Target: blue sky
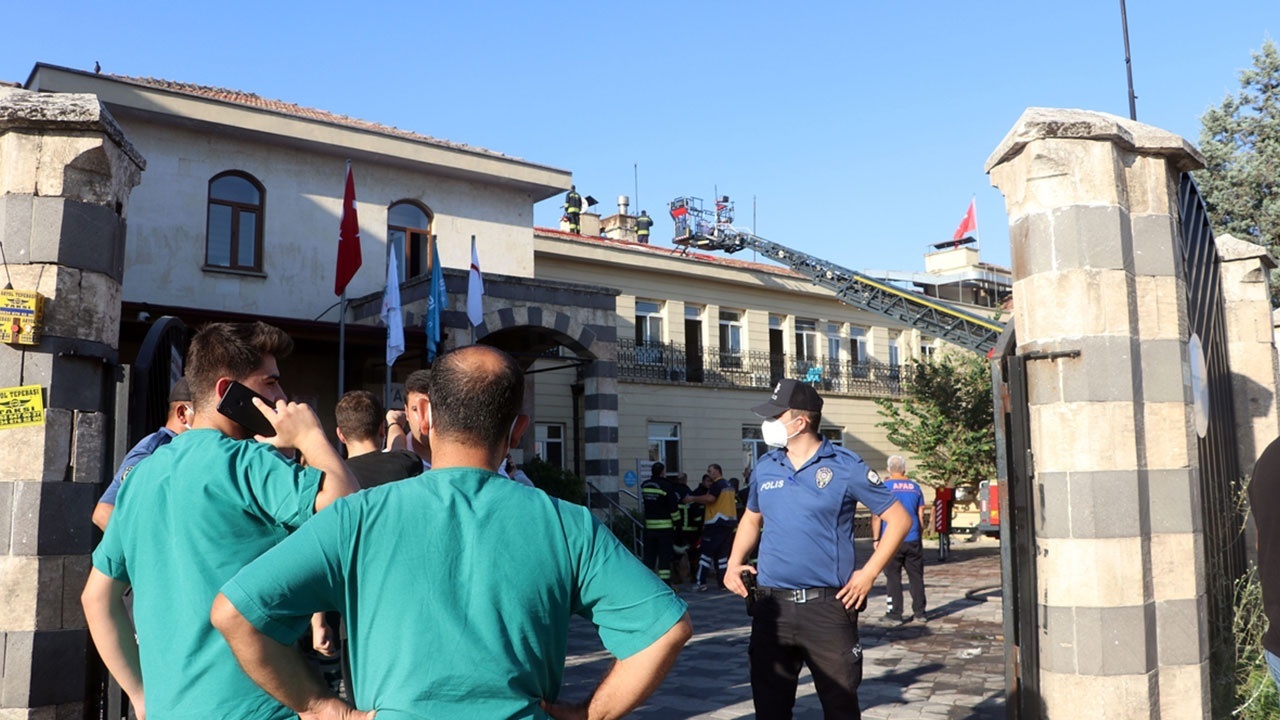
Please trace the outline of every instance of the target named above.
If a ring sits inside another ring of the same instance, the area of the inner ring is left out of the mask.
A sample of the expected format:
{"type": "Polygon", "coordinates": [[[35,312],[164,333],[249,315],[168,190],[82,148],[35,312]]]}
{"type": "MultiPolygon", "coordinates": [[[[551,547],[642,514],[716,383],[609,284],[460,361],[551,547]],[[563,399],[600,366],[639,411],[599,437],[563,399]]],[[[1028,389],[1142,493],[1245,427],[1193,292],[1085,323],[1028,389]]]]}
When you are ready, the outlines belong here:
{"type": "MultiPolygon", "coordinates": [[[[671,238],[665,204],[675,196],[729,194],[737,204],[739,225],[752,226],[764,237],[857,269],[919,270],[928,244],[949,239],[973,196],[977,201],[983,260],[1008,265],[1009,247],[1003,199],[982,170],[987,157],[1027,106],[1084,108],[1128,116],[1119,3],[1111,0],[1052,3],[985,0],[978,2],[691,2],[575,3],[503,2],[223,2],[218,4],[141,1],[122,4],[52,0],[8,15],[11,28],[33,13],[27,31],[10,33],[0,48],[0,79],[23,82],[36,61],[87,69],[99,60],[106,72],[228,87],[480,146],[572,171],[579,190],[612,209],[618,194],[634,195],[632,208],[656,216],[655,243],[671,238]]],[[[1202,113],[1238,87],[1238,75],[1266,38],[1280,34],[1280,3],[1275,0],[1128,0],[1128,12],[1138,119],[1197,141],[1202,113]]],[[[534,222],[555,227],[560,214],[560,197],[537,205],[534,222]]]]}

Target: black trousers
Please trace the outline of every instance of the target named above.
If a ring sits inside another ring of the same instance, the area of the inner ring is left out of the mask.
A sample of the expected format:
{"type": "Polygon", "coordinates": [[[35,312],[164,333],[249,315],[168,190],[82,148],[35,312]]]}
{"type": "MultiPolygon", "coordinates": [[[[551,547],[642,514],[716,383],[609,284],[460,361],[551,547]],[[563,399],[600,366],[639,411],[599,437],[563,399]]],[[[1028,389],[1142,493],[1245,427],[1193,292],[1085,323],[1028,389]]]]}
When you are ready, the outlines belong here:
{"type": "Polygon", "coordinates": [[[885,568],[886,586],[889,608],[889,612],[903,614],[903,604],[902,569],[906,570],[912,602],[912,613],[918,617],[923,617],[926,610],[926,599],[923,576],[924,561],[921,540],[903,542],[897,553],[891,557],[885,568]]]}
{"type": "Polygon", "coordinates": [[[644,564],[655,571],[660,579],[668,582],[671,578],[671,569],[673,557],[673,549],[674,531],[670,529],[656,530],[646,529],[644,533],[644,564]]]}
{"type": "Polygon", "coordinates": [[[704,525],[700,549],[700,556],[696,580],[699,585],[711,584],[711,579],[715,578],[720,586],[724,586],[724,573],[727,568],[727,559],[732,547],[736,523],[727,522],[716,522],[704,525]]]}
{"type": "Polygon", "coordinates": [[[862,653],[857,627],[857,611],[845,609],[840,601],[833,596],[802,603],[796,603],[774,597],[759,597],[755,606],[749,650],[749,663],[754,705],[758,720],[791,720],[796,697],[798,676],[804,664],[809,667],[826,720],[860,720],[861,716],[857,693],[863,674],[862,653]]]}

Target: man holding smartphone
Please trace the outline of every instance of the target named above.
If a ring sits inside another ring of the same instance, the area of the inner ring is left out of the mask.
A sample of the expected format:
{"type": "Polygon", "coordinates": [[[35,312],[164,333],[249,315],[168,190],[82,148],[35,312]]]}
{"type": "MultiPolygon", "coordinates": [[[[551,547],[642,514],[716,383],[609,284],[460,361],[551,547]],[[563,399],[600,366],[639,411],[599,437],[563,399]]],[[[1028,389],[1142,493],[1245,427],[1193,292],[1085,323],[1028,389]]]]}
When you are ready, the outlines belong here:
{"type": "Polygon", "coordinates": [[[359,489],[310,407],[285,401],[277,361],[292,351],[292,340],[280,329],[259,322],[207,325],[191,340],[186,370],[194,407],[192,429],[173,439],[136,468],[121,490],[118,509],[93,557],[93,566],[82,597],[89,630],[104,662],[143,717],[147,709],[156,717],[289,718],[295,715],[252,683],[242,672],[224,641],[209,623],[208,613],[219,587],[246,564],[270,548],[335,499],[359,489]],[[251,398],[252,405],[264,415],[276,435],[256,443],[246,426],[218,412],[219,401],[238,383],[267,399],[251,398]],[[276,447],[299,449],[309,462],[305,468],[283,457],[276,447]],[[134,617],[131,625],[121,597],[129,586],[134,587],[134,617]]]}

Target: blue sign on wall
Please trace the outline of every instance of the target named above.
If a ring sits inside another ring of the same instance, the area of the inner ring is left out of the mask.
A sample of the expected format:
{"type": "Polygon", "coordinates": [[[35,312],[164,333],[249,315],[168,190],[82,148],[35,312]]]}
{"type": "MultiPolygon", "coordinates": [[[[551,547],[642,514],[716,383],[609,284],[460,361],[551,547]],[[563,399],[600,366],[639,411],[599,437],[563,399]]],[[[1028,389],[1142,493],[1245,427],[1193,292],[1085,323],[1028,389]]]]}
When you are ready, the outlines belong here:
{"type": "Polygon", "coordinates": [[[634,487],[638,482],[638,474],[633,470],[628,470],[624,475],[624,484],[628,487],[634,487]]]}

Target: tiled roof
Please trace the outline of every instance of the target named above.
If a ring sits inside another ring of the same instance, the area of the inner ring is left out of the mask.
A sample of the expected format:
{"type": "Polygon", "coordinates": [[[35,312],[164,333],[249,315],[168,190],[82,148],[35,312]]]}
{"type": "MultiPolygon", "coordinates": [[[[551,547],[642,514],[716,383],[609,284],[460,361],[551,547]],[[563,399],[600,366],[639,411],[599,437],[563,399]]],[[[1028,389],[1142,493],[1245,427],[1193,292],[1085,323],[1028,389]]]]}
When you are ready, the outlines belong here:
{"type": "Polygon", "coordinates": [[[279,114],[362,130],[454,149],[523,162],[527,161],[495,151],[440,139],[418,133],[326,111],[263,97],[254,93],[197,84],[172,81],[149,77],[136,77],[103,73],[105,77],[127,83],[207,99],[255,108],[279,114]]]}
{"type": "Polygon", "coordinates": [[[656,246],[650,244],[598,236],[582,235],[544,227],[534,227],[535,233],[590,244],[608,245],[633,251],[668,257],[681,257],[689,260],[756,272],[767,272],[773,274],[803,279],[809,278],[789,268],[781,266],[734,259],[728,257],[690,251],[684,252],[682,248],[656,246]]]}

